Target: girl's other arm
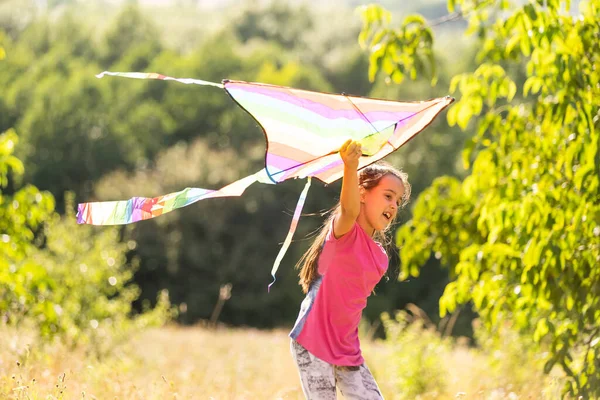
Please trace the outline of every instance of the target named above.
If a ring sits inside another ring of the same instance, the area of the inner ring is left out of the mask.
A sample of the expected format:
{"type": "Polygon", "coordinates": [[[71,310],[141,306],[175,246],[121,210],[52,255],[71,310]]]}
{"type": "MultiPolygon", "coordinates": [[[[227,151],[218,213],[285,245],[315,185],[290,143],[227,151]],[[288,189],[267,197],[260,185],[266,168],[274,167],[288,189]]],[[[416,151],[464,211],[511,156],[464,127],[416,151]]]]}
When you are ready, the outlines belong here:
{"type": "Polygon", "coordinates": [[[360,211],[360,196],[357,171],[359,160],[362,154],[361,147],[359,143],[349,139],[340,149],[340,155],[344,163],[344,173],[340,198],[341,210],[334,220],[334,237],[339,238],[351,230],[356,221],[360,211]]]}

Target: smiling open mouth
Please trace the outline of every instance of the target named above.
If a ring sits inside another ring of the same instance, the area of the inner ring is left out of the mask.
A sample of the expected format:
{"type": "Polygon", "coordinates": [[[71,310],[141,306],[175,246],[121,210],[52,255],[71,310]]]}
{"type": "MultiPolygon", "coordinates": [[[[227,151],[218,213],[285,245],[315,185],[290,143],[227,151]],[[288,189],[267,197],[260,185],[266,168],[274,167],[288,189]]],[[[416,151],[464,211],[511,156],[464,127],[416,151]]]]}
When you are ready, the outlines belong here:
{"type": "Polygon", "coordinates": [[[391,219],[391,213],[387,212],[384,212],[383,214],[386,219],[389,220],[391,219]]]}

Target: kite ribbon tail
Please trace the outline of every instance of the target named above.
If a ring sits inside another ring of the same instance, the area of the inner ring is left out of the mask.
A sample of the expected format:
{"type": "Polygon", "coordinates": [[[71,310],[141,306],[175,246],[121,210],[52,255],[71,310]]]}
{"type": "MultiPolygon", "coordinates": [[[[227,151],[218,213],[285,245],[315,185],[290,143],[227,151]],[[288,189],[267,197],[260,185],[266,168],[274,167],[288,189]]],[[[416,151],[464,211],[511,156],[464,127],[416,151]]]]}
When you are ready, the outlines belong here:
{"type": "Polygon", "coordinates": [[[268,286],[268,292],[270,292],[270,287],[274,284],[276,280],[275,275],[284,256],[291,242],[294,233],[297,227],[298,223],[306,198],[311,182],[311,177],[309,176],[307,180],[306,184],[299,198],[296,206],[291,224],[288,233],[284,242],[277,256],[271,271],[271,273],[273,280],[268,286]]]}
{"type": "Polygon", "coordinates": [[[117,72],[105,71],[101,73],[96,75],[97,78],[102,78],[105,76],[114,76],[127,78],[140,79],[148,79],[167,80],[171,80],[186,84],[194,84],[208,86],[212,86],[220,88],[224,88],[223,84],[198,79],[184,78],[175,78],[156,73],[134,72],[117,72]]]}
{"type": "Polygon", "coordinates": [[[213,190],[198,188],[187,188],[178,192],[152,198],[134,197],[128,200],[118,201],[80,203],[78,206],[77,221],[80,224],[105,225],[121,225],[149,219],[165,214],[175,209],[187,206],[198,201],[210,198],[241,196],[248,186],[255,182],[272,183],[267,177],[265,169],[234,182],[218,190],[213,190]]]}

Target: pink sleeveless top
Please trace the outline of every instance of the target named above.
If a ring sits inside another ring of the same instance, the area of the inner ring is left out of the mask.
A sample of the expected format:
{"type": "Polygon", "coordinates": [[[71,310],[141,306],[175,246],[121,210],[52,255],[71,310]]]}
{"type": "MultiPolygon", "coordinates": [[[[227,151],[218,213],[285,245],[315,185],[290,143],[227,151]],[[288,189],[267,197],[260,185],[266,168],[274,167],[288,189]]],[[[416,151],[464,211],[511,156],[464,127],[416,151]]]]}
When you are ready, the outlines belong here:
{"type": "Polygon", "coordinates": [[[351,230],[339,239],[335,238],[331,226],[318,262],[318,271],[321,276],[311,287],[301,307],[300,313],[290,336],[315,356],[333,365],[346,366],[355,366],[363,364],[364,360],[361,354],[358,330],[360,319],[368,297],[387,269],[388,265],[388,257],[382,246],[367,235],[356,222],[351,230]]]}

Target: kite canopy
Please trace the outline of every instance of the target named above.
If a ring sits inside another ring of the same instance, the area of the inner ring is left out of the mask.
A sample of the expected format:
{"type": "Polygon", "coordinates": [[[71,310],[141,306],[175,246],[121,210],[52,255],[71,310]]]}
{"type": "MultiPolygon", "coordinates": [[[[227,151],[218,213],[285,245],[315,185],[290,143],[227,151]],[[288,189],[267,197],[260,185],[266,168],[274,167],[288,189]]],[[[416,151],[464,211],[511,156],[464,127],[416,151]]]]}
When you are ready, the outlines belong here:
{"type": "Polygon", "coordinates": [[[360,159],[359,168],[369,165],[393,152],[429,125],[436,116],[454,100],[450,96],[421,102],[401,102],[343,95],[328,94],[265,84],[225,80],[224,87],[231,97],[257,121],[263,129],[267,143],[265,171],[275,184],[291,178],[314,177],[328,184],[343,176],[343,163],[337,151],[346,140],[353,139],[362,143],[364,156],[360,159]]]}

